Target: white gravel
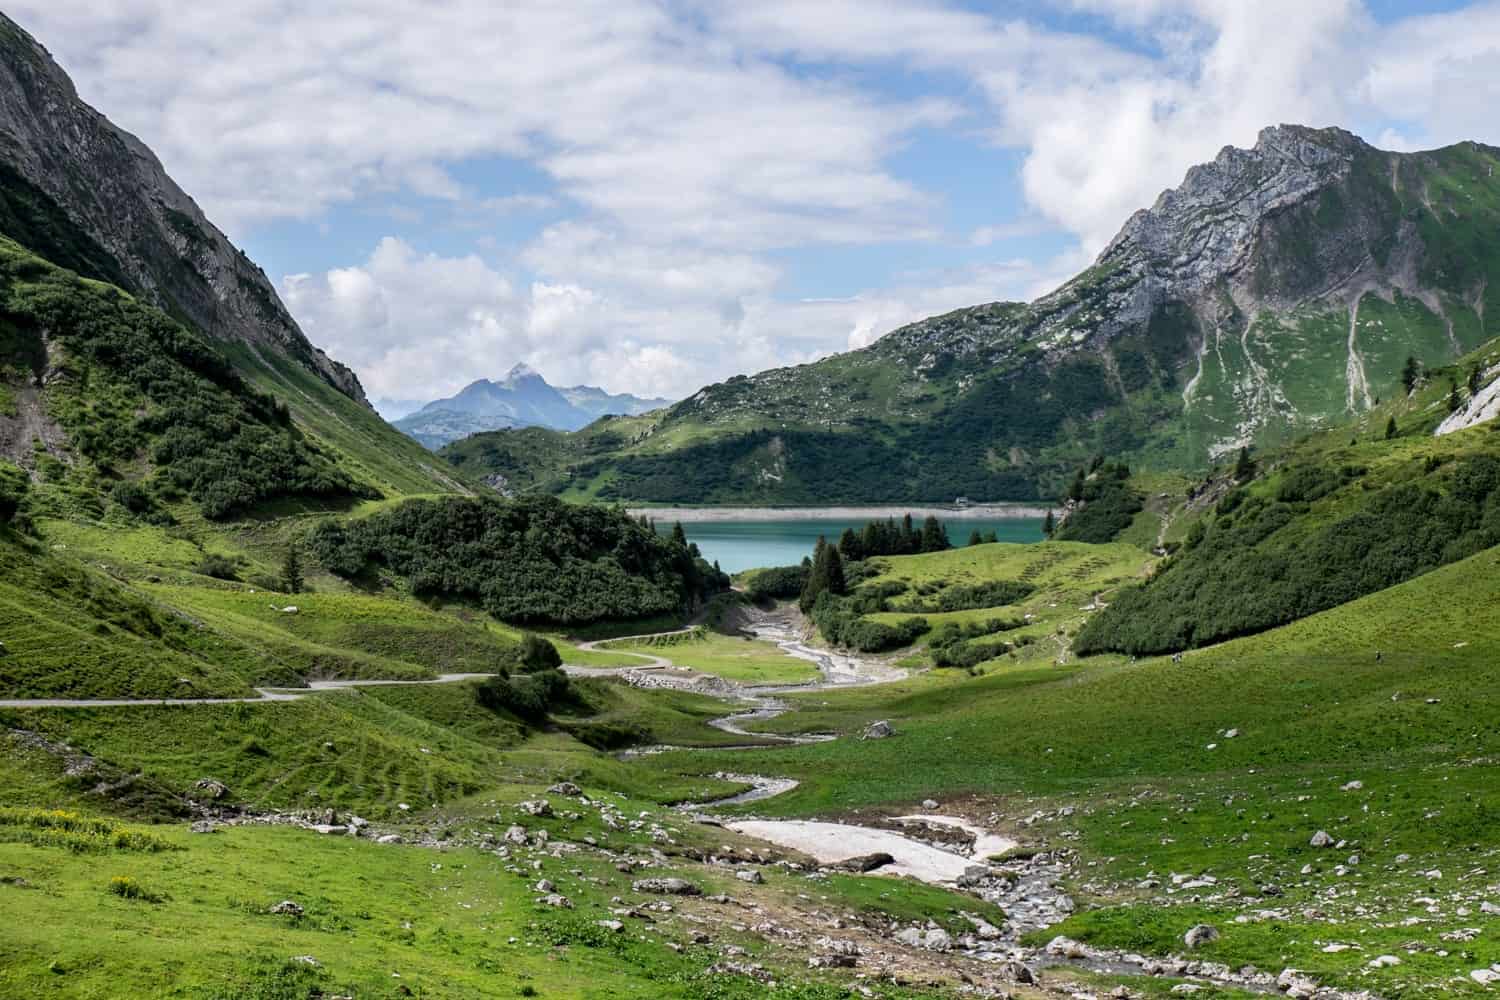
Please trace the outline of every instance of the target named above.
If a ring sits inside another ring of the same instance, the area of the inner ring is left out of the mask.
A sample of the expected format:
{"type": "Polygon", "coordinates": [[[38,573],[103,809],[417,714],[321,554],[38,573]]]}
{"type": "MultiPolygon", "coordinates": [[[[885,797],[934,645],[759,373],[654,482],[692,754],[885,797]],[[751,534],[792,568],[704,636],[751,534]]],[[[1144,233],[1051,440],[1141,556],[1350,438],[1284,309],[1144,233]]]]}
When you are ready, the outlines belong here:
{"type": "Polygon", "coordinates": [[[880,852],[889,854],[895,859],[893,864],[877,869],[873,874],[907,876],[933,884],[954,884],[976,863],[969,858],[912,841],[895,832],[842,824],[808,821],[747,820],[726,824],[730,830],[806,854],[822,864],[832,865],[854,858],[880,852]]]}

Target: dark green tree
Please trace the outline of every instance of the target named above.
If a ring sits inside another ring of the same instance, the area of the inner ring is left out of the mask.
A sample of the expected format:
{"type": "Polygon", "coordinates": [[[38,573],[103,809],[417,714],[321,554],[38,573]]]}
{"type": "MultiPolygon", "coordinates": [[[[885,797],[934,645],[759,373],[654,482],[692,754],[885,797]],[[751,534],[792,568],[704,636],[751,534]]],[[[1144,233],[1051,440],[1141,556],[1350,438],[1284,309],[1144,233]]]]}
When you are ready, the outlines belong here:
{"type": "Polygon", "coordinates": [[[946,533],[938,519],[930,515],[925,519],[921,533],[920,552],[935,552],[942,551],[948,548],[949,544],[946,533]]]}
{"type": "Polygon", "coordinates": [[[1081,468],[1076,474],[1068,490],[1067,498],[1075,502],[1083,500],[1085,488],[1085,473],[1081,468]]]}
{"type": "Polygon", "coordinates": [[[826,591],[839,596],[845,595],[848,589],[843,560],[837,547],[829,545],[826,549],[826,591]]]}
{"type": "Polygon", "coordinates": [[[1053,535],[1056,529],[1056,523],[1052,509],[1047,510],[1042,528],[1044,536],[1050,539],[1053,535]]]}
{"type": "Polygon", "coordinates": [[[974,529],[969,536],[967,543],[968,546],[975,546],[983,544],[983,538],[978,529],[974,529]]]}
{"type": "Polygon", "coordinates": [[[25,471],[9,463],[0,461],[0,524],[8,523],[18,512],[29,488],[29,477],[25,471]]]}
{"type": "Polygon", "coordinates": [[[1388,420],[1387,424],[1385,428],[1384,436],[1386,440],[1390,440],[1396,438],[1398,434],[1398,426],[1393,415],[1388,420]]]}
{"type": "Polygon", "coordinates": [[[903,518],[901,533],[903,541],[901,551],[905,553],[914,553],[920,551],[921,536],[914,527],[912,515],[908,512],[903,518]]]}
{"type": "Polygon", "coordinates": [[[1450,378],[1450,390],[1447,401],[1448,411],[1451,413],[1455,412],[1462,407],[1462,401],[1456,381],[1450,378]]]}
{"type": "Polygon", "coordinates": [[[820,536],[815,546],[811,569],[799,599],[799,607],[805,613],[810,613],[819,595],[828,589],[829,575],[829,561],[828,552],[830,548],[824,537],[820,536]]]}
{"type": "Polygon", "coordinates": [[[283,593],[296,594],[301,592],[305,584],[298,545],[293,541],[285,552],[280,574],[280,587],[283,593]]]}
{"type": "Polygon", "coordinates": [[[1235,479],[1240,482],[1249,481],[1256,473],[1256,464],[1250,457],[1247,446],[1242,446],[1237,457],[1233,474],[1235,479]]]}
{"type": "Polygon", "coordinates": [[[841,535],[837,546],[843,558],[850,561],[857,561],[864,558],[865,550],[862,535],[851,528],[847,528],[841,535]]]}
{"type": "Polygon", "coordinates": [[[672,531],[672,538],[673,542],[686,548],[688,543],[685,531],[680,521],[674,523],[672,531]]]}
{"type": "Polygon", "coordinates": [[[1471,396],[1476,395],[1481,387],[1482,383],[1483,375],[1482,369],[1480,364],[1476,363],[1470,368],[1467,381],[1467,386],[1471,396]]]}
{"type": "Polygon", "coordinates": [[[1420,363],[1414,356],[1409,355],[1404,364],[1401,376],[1402,383],[1408,395],[1413,391],[1422,374],[1422,368],[1420,363]]]}

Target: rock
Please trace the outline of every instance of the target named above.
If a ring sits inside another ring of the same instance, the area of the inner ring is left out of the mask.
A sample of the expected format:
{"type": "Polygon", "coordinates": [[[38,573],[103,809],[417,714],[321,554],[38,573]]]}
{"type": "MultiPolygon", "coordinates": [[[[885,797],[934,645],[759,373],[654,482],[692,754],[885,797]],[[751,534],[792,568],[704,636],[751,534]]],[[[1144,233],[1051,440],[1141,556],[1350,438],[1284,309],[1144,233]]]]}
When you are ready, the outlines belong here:
{"type": "Polygon", "coordinates": [[[1364,787],[1362,781],[1358,780],[1353,780],[1341,786],[1340,790],[1344,792],[1348,792],[1361,790],[1364,787]]]}
{"type": "Polygon", "coordinates": [[[204,820],[193,822],[190,826],[190,832],[196,834],[211,834],[216,832],[217,827],[212,821],[204,820]]]}
{"type": "Polygon", "coordinates": [[[547,789],[548,793],[565,797],[578,797],[582,795],[582,789],[577,785],[568,781],[564,781],[553,785],[547,789]]]}
{"type": "Polygon", "coordinates": [[[529,800],[520,802],[517,807],[520,811],[534,817],[551,817],[553,813],[549,802],[543,798],[539,800],[529,800]]]}
{"type": "Polygon", "coordinates": [[[1056,957],[1075,959],[1086,958],[1090,956],[1090,949],[1082,943],[1067,937],[1059,935],[1050,940],[1044,949],[1046,954],[1056,957]]]}
{"type": "Polygon", "coordinates": [[[288,899],[275,904],[269,908],[268,912],[274,914],[296,916],[302,916],[304,913],[304,908],[299,904],[292,900],[288,899]]]}
{"type": "Polygon", "coordinates": [[[1170,993],[1177,995],[1189,995],[1194,994],[1202,990],[1201,986],[1191,983],[1181,983],[1171,988],[1170,993]]]}
{"type": "Polygon", "coordinates": [[[1500,972],[1493,969],[1483,968],[1474,970],[1470,974],[1471,980],[1482,986],[1488,986],[1500,981],[1500,972]]]}
{"type": "Polygon", "coordinates": [[[1490,901],[1483,901],[1480,905],[1480,912],[1490,915],[1500,915],[1500,905],[1490,901]]]}
{"type": "Polygon", "coordinates": [[[519,846],[526,845],[528,834],[526,828],[518,825],[511,825],[506,832],[503,838],[508,842],[519,846]]]}
{"type": "Polygon", "coordinates": [[[331,826],[337,824],[337,815],[334,809],[328,808],[322,812],[319,822],[323,825],[331,826]]]}
{"type": "Polygon", "coordinates": [[[752,884],[762,884],[764,881],[763,877],[759,871],[751,869],[749,870],[741,870],[736,872],[736,878],[741,881],[752,884]]]}
{"type": "Polygon", "coordinates": [[[378,837],[376,843],[384,845],[403,844],[403,838],[398,834],[392,833],[378,837]]]}
{"type": "Polygon", "coordinates": [[[939,808],[939,804],[936,800],[930,799],[924,799],[922,803],[922,808],[929,810],[934,810],[939,808]]]}
{"type": "Polygon", "coordinates": [[[534,884],[533,891],[544,894],[550,894],[554,892],[556,886],[549,880],[544,878],[534,884]]]}
{"type": "Polygon", "coordinates": [[[1185,945],[1190,949],[1196,949],[1204,945],[1218,940],[1220,936],[1218,929],[1212,925],[1206,924],[1199,924],[1192,927],[1184,936],[1185,945]]]}
{"type": "Polygon", "coordinates": [[[896,941],[911,947],[916,947],[937,952],[949,952],[952,947],[952,941],[950,935],[945,931],[937,928],[924,930],[916,928],[905,928],[897,933],[894,937],[896,941]]]}
{"type": "Polygon", "coordinates": [[[854,968],[858,962],[854,956],[840,955],[817,955],[809,958],[807,963],[809,968],[854,968]]]}
{"type": "Polygon", "coordinates": [[[290,606],[285,606],[280,609],[282,613],[295,615],[299,613],[299,607],[294,605],[288,605],[290,606]]]}
{"type": "Polygon", "coordinates": [[[863,873],[894,863],[894,857],[888,853],[882,852],[877,852],[850,858],[831,866],[829,866],[840,870],[863,873]]]}
{"type": "Polygon", "coordinates": [[[1001,975],[1019,984],[1027,985],[1034,984],[1036,980],[1035,975],[1031,968],[1019,960],[1013,960],[1004,963],[999,967],[1001,975]]]}
{"type": "Polygon", "coordinates": [[[552,893],[536,899],[538,903],[548,906],[567,909],[572,909],[573,905],[570,899],[565,896],[556,893],[552,893]]]}
{"type": "Polygon", "coordinates": [[[1383,968],[1396,966],[1401,964],[1401,959],[1396,956],[1387,954],[1379,956],[1368,963],[1369,967],[1374,968],[1383,968]]]}
{"type": "Polygon", "coordinates": [[[1333,846],[1335,842],[1334,838],[1324,830],[1318,830],[1311,838],[1309,842],[1311,847],[1318,848],[1325,848],[1333,846]]]}
{"type": "Polygon", "coordinates": [[[201,779],[195,783],[194,788],[205,793],[212,800],[216,801],[228,796],[228,788],[223,783],[213,779],[201,779]]]}
{"type": "Polygon", "coordinates": [[[1002,930],[980,917],[965,913],[964,917],[975,929],[977,936],[982,940],[990,941],[998,939],[1002,936],[1002,930]]]}
{"type": "Polygon", "coordinates": [[[306,965],[315,968],[321,967],[321,963],[314,956],[308,955],[293,956],[290,961],[306,965]]]}
{"type": "Polygon", "coordinates": [[[701,895],[701,889],[695,884],[683,879],[674,877],[638,879],[631,884],[633,891],[641,893],[692,896],[701,895]]]}
{"type": "Polygon", "coordinates": [[[875,740],[887,738],[895,734],[890,722],[886,720],[879,720],[868,725],[864,731],[861,738],[865,740],[875,740]]]}
{"type": "Polygon", "coordinates": [[[624,925],[621,921],[613,919],[596,920],[597,925],[607,930],[613,931],[618,933],[623,931],[624,925]]]}

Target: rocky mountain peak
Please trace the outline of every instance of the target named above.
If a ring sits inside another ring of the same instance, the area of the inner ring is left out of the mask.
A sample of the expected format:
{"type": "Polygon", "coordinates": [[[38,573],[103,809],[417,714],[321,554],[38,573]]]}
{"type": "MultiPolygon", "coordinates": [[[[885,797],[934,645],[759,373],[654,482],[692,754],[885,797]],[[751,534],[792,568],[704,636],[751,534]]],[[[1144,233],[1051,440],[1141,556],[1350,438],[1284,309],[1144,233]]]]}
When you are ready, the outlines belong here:
{"type": "Polygon", "coordinates": [[[0,199],[13,217],[30,221],[23,230],[9,233],[36,253],[88,276],[116,283],[218,339],[290,356],[345,394],[368,405],[356,375],[309,343],[263,272],[238,250],[167,173],[149,147],[79,99],[71,81],[42,45],[0,13],[0,199]]]}
{"type": "Polygon", "coordinates": [[[1356,155],[1372,148],[1350,133],[1339,128],[1317,129],[1292,124],[1263,128],[1253,148],[1224,147],[1213,161],[1190,168],[1180,186],[1163,191],[1151,208],[1135,212],[1097,259],[1098,265],[1121,264],[1171,281],[1181,294],[1196,294],[1245,263],[1264,218],[1304,201],[1346,176],[1356,155]]]}

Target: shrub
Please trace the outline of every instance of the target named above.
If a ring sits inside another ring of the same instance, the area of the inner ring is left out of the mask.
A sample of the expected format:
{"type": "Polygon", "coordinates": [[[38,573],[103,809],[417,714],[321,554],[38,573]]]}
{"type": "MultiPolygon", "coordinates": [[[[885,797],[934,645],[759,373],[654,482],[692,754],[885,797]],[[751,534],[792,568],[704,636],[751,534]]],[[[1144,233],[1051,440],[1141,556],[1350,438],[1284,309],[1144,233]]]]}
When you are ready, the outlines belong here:
{"type": "Polygon", "coordinates": [[[29,489],[29,478],[25,471],[7,462],[0,461],[0,524],[9,523],[19,511],[29,489]]]}
{"type": "Polygon", "coordinates": [[[151,890],[130,876],[116,876],[111,878],[107,886],[107,892],[125,899],[136,900],[156,904],[164,902],[167,898],[164,894],[151,890]]]}
{"type": "Polygon", "coordinates": [[[748,597],[756,601],[762,601],[766,599],[787,599],[799,597],[806,583],[810,567],[803,565],[775,567],[757,570],[748,580],[745,591],[748,597]]]}
{"type": "Polygon", "coordinates": [[[154,505],[154,498],[150,489],[141,483],[132,481],[122,481],[115,486],[111,492],[112,499],[131,514],[139,515],[149,512],[154,505]]]}
{"type": "Polygon", "coordinates": [[[239,579],[237,562],[231,557],[219,554],[208,554],[203,557],[197,565],[196,570],[199,574],[227,581],[235,581],[239,579]]]}
{"type": "Polygon", "coordinates": [[[507,711],[527,721],[541,721],[554,706],[570,699],[572,693],[567,676],[561,670],[545,669],[518,675],[498,674],[476,685],[476,696],[481,705],[493,711],[507,711]]]}
{"type": "Polygon", "coordinates": [[[562,658],[553,643],[541,636],[528,632],[523,635],[518,656],[520,666],[523,671],[532,672],[547,670],[556,670],[562,666],[562,658]]]}

